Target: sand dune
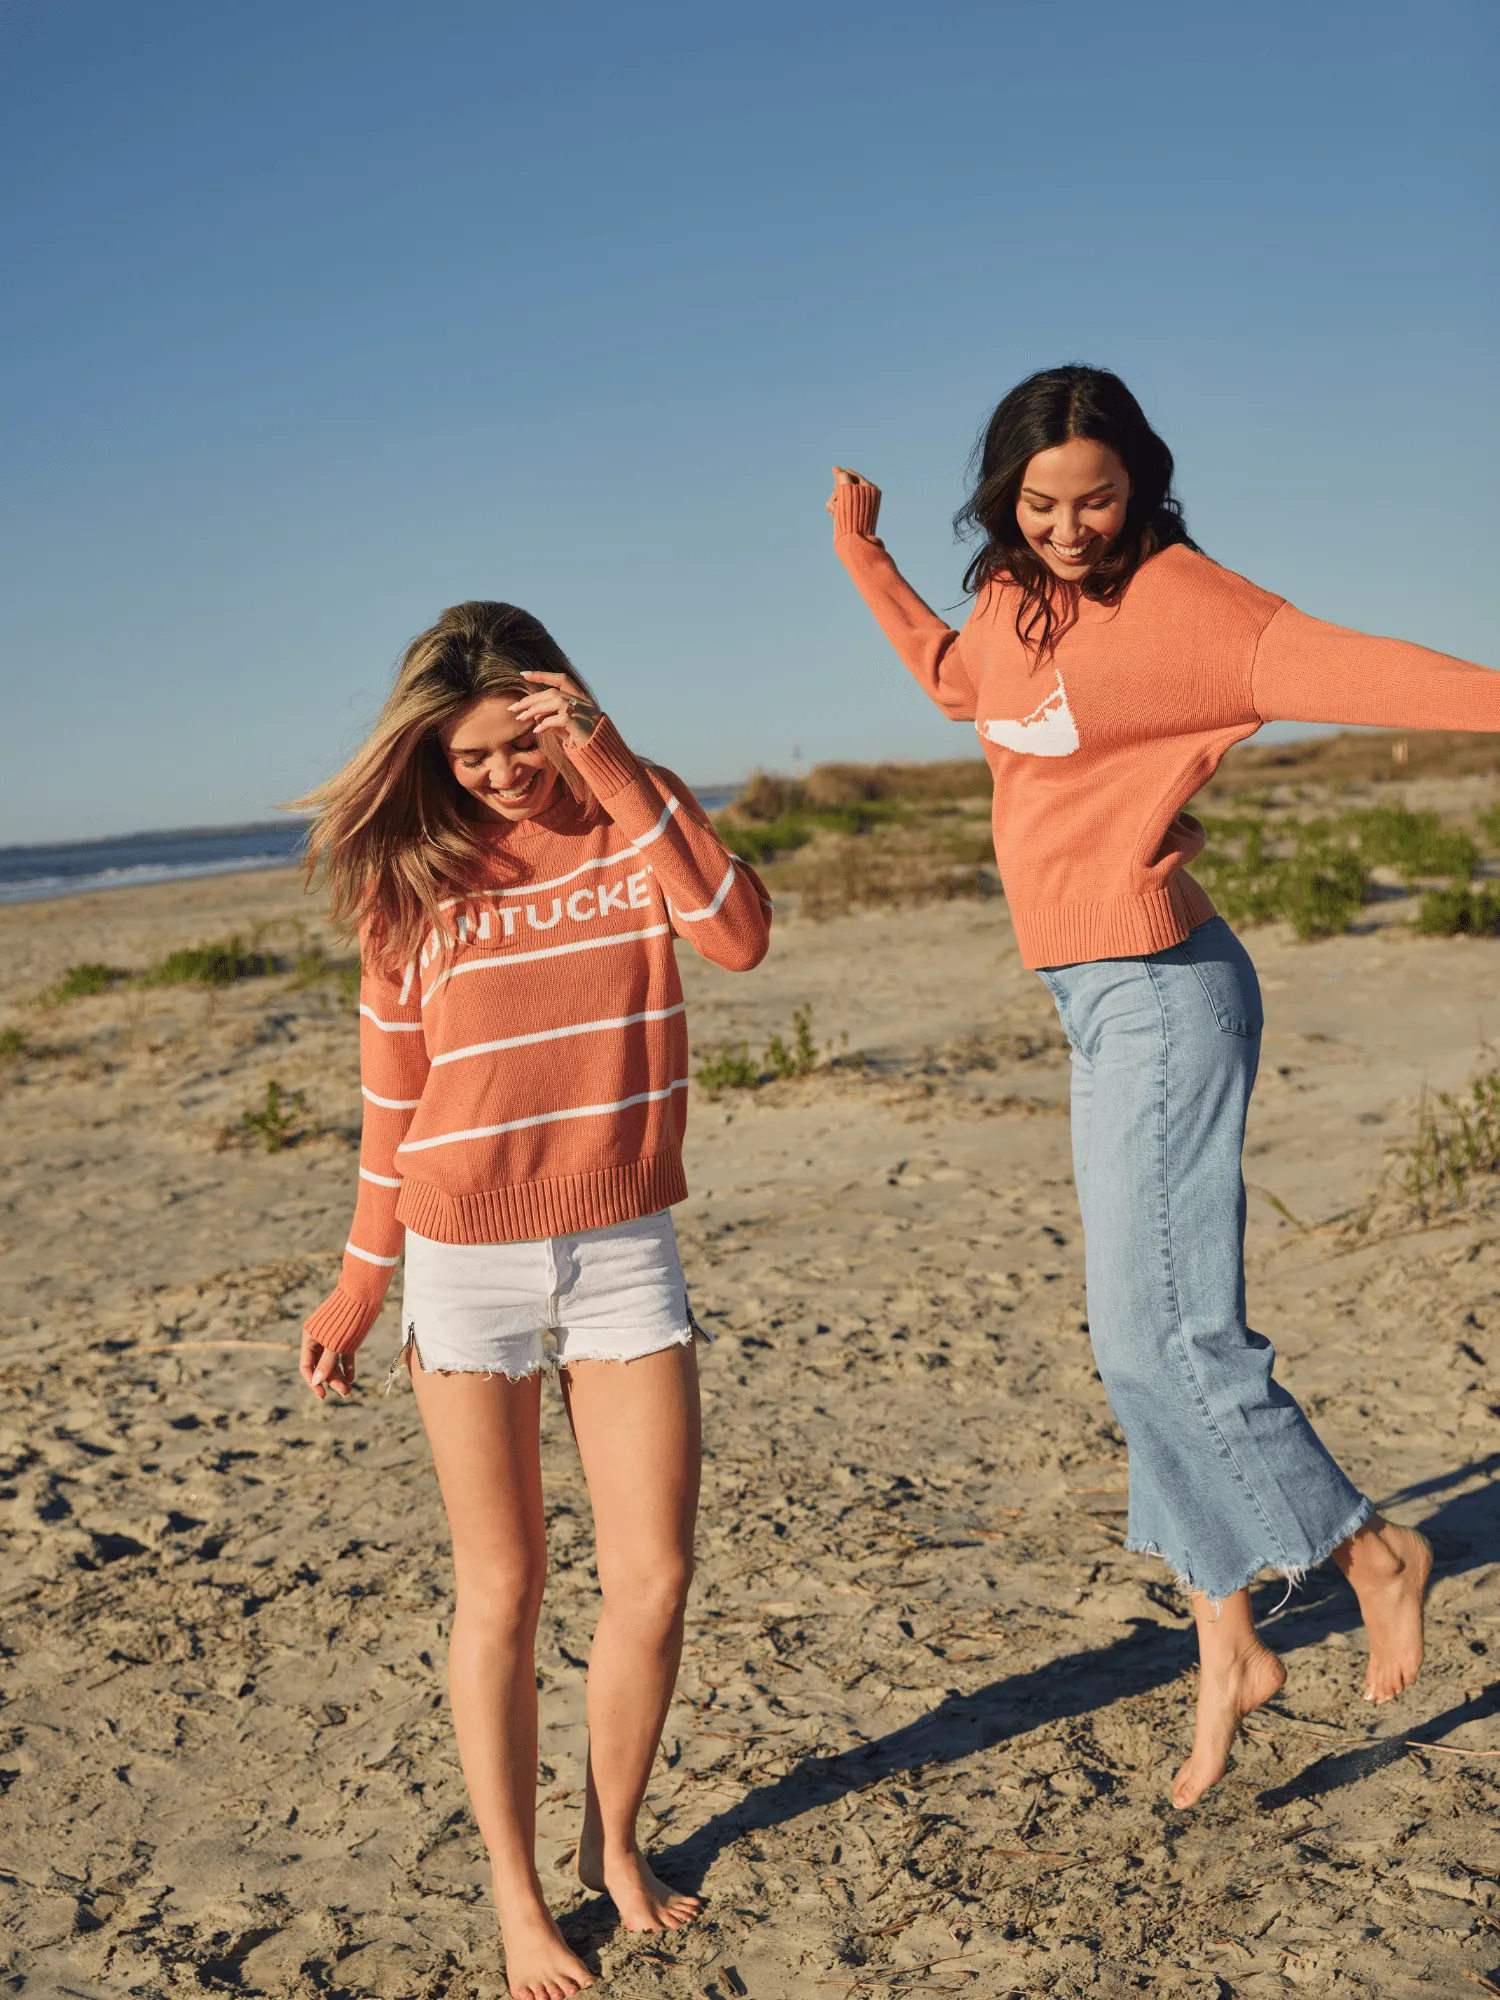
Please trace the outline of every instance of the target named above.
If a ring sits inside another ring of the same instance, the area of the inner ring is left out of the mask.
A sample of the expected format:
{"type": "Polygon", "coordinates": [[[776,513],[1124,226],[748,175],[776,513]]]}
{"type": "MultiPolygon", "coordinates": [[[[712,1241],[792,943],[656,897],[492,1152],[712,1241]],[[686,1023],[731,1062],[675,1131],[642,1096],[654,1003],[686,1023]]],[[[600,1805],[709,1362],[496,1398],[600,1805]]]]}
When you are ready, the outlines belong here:
{"type": "MultiPolygon", "coordinates": [[[[810,1001],[815,1035],[869,1059],[757,1090],[694,1096],[681,1236],[706,1348],[708,1467],[687,1661],[649,1802],[664,1873],[705,1887],[706,1920],[666,1942],[624,1937],[563,1866],[581,1805],[582,1673],[595,1604],[588,1504],[554,1392],[545,1399],[551,1575],[541,1637],[543,1858],[567,1934],[602,1966],[610,1995],[770,1999],[915,1990],[992,1994],[1457,1993],[1464,1970],[1500,1977],[1499,1464],[1500,1229],[1493,1208],[1355,1239],[1344,1229],[1427,1088],[1459,1085],[1500,1030],[1500,941],[1417,940],[1396,924],[1303,947],[1277,929],[1253,935],[1270,1021],[1250,1145],[1252,1315],[1353,1476],[1437,1543],[1430,1665],[1415,1693],[1378,1714],[1358,1701],[1362,1656],[1352,1599],[1332,1573],[1316,1575],[1273,1620],[1292,1678],[1202,1810],[1174,1816],[1165,1781],[1191,1736],[1189,1622],[1159,1565],[1121,1553],[1124,1455],[1091,1365],[1068,1155],[1066,1057],[1039,983],[1020,968],[999,901],[784,921],[764,967],[735,979],[682,954],[696,1045],[765,1040],[810,1001]]],[[[315,1405],[293,1373],[297,1319],[330,1283],[352,1202],[358,1110],[354,1018],[336,980],[247,979],[219,991],[131,986],[39,1012],[31,998],[82,959],[139,968],[172,948],[256,926],[283,955],[322,933],[290,873],[137,890],[0,912],[0,1003],[26,1048],[3,1062],[4,1665],[0,1906],[8,1990],[29,1995],[495,1996],[504,1982],[441,1692],[449,1591],[444,1530],[409,1389],[380,1395],[395,1314],[366,1343],[354,1406],[315,1405]],[[297,1143],[271,1154],[240,1124],[272,1083],[303,1096],[297,1143]]]]}

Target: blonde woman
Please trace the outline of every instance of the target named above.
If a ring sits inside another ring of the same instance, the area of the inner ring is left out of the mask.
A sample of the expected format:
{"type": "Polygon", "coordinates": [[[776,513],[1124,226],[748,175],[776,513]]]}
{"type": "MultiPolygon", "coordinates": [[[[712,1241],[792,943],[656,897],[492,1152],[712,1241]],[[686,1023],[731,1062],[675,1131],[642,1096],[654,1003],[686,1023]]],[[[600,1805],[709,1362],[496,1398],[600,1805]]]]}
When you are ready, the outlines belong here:
{"type": "Polygon", "coordinates": [[[358,927],[362,945],[361,1074],[365,1107],[358,1203],[337,1289],[306,1321],[300,1369],[314,1395],[350,1394],[356,1359],[404,1247],[403,1344],[450,1524],[457,1584],[448,1683],[465,1780],[487,1850],[514,2000],[562,2000],[594,1983],[551,1920],[534,1860],[537,1733],[534,1641],[546,1565],[538,1434],[541,1372],[555,1361],[594,1507],[602,1607],[588,1670],[589,1757],[578,1870],[585,1885],[610,1893],[628,1930],[675,1929],[699,1907],[658,1880],[637,1845],[636,1820],[675,1683],[692,1555],[700,1453],[694,1330],[668,1210],[686,1194],[681,1161],[688,1051],[673,940],[682,936],[727,970],[753,968],[767,950],[770,904],[755,872],[728,854],[686,786],[633,756],[542,624],[514,606],[477,601],[452,608],[409,646],[373,737],[318,794],[309,856],[328,881],[336,916],[358,927]]]}

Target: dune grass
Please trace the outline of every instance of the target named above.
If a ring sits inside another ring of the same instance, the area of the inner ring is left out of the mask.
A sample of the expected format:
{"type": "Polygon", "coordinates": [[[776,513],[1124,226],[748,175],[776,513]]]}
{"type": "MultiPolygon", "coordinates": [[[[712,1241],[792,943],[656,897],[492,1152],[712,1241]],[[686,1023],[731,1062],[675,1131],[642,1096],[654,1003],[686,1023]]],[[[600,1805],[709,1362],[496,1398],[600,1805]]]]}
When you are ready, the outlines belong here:
{"type": "Polygon", "coordinates": [[[259,1137],[268,1153],[279,1152],[300,1137],[299,1123],[305,1102],[305,1095],[302,1091],[283,1093],[278,1083],[272,1079],[267,1085],[264,1105],[258,1110],[244,1112],[240,1122],[240,1132],[247,1141],[259,1137]]]}
{"type": "Polygon", "coordinates": [[[1489,883],[1477,887],[1465,886],[1430,892],[1423,896],[1414,928],[1424,935],[1459,935],[1492,936],[1500,933],[1500,884],[1489,883]]]}
{"type": "Polygon", "coordinates": [[[755,1089],[776,1081],[809,1075],[833,1060],[832,1046],[820,1052],[811,1032],[812,1010],[810,1003],[793,1010],[790,1041],[779,1032],[773,1035],[759,1059],[750,1056],[748,1043],[722,1044],[719,1049],[705,1057],[695,1072],[695,1080],[706,1090],[714,1092],[725,1089],[755,1089]]]}
{"type": "Polygon", "coordinates": [[[181,948],[150,967],[141,976],[141,984],[152,987],[182,984],[224,986],[243,978],[267,976],[277,971],[275,960],[271,953],[257,949],[246,950],[238,936],[234,935],[224,942],[181,948]]]}
{"type": "Polygon", "coordinates": [[[1476,1191],[1476,1182],[1491,1181],[1500,1173],[1500,1070],[1489,1070],[1474,1078],[1465,1094],[1440,1093],[1425,1099],[1419,1109],[1416,1137],[1410,1146],[1398,1151],[1399,1187],[1409,1203],[1426,1220],[1443,1211],[1468,1207],[1476,1191]]]}
{"type": "Polygon", "coordinates": [[[1436,812],[1415,812],[1397,802],[1309,819],[1271,818],[1263,811],[1202,818],[1210,842],[1192,869],[1229,923],[1240,927],[1285,918],[1304,941],[1340,933],[1371,896],[1375,868],[1394,869],[1408,886],[1445,877],[1449,887],[1425,896],[1417,927],[1431,935],[1481,928],[1491,891],[1472,892],[1468,886],[1480,856],[1469,834],[1443,826],[1436,812]]]}
{"type": "Polygon", "coordinates": [[[127,970],[98,962],[87,962],[69,967],[62,976],[42,997],[45,1003],[60,1003],[104,993],[119,983],[135,977],[127,970]]]}
{"type": "Polygon", "coordinates": [[[773,895],[793,895],[800,914],[821,920],[857,908],[992,894],[998,886],[988,822],[990,773],[981,758],[920,765],[820,765],[802,779],[755,772],[732,808],[717,817],[720,831],[733,850],[765,872],[773,895]]]}
{"type": "Polygon", "coordinates": [[[182,985],[222,987],[243,979],[270,976],[280,970],[276,958],[253,937],[248,947],[237,934],[225,940],[180,948],[142,970],[135,971],[98,962],[89,962],[69,967],[59,980],[38,997],[41,1005],[54,1005],[103,994],[121,985],[155,988],[182,985]]]}
{"type": "Polygon", "coordinates": [[[293,963],[288,982],[291,989],[316,989],[329,982],[335,987],[341,1000],[350,1007],[358,1003],[361,978],[359,958],[333,959],[320,942],[302,945],[293,963]]]}

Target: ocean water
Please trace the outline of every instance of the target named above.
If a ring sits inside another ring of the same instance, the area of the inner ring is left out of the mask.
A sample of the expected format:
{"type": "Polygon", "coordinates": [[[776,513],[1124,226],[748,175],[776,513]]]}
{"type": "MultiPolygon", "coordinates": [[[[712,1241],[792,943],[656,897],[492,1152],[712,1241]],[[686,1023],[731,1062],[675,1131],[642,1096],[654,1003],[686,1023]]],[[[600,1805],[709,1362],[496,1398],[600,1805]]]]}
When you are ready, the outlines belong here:
{"type": "Polygon", "coordinates": [[[293,865],[301,856],[305,830],[302,821],[285,820],[249,826],[156,832],[82,842],[0,848],[0,904],[42,900],[96,891],[293,865]]]}
{"type": "MultiPolygon", "coordinates": [[[[291,866],[301,858],[305,828],[300,820],[286,820],[227,828],[184,829],[70,843],[0,847],[0,905],[55,898],[110,889],[291,866]]],[[[734,799],[737,787],[707,788],[697,795],[706,809],[717,810],[734,799]]]]}

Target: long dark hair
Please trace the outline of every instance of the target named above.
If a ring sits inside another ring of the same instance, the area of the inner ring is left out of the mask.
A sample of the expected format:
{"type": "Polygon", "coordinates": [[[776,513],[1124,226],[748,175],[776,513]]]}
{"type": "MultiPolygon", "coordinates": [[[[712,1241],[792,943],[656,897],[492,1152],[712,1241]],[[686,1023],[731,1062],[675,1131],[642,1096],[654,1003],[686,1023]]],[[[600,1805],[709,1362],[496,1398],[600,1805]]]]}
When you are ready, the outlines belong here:
{"type": "Polygon", "coordinates": [[[964,575],[964,591],[975,594],[992,579],[1012,580],[1022,592],[1015,620],[1017,635],[1040,661],[1077,614],[1071,585],[1061,584],[1021,535],[1015,505],[1027,466],[1034,455],[1079,437],[1113,449],[1126,469],[1131,488],[1124,526],[1111,547],[1076,588],[1095,602],[1115,603],[1143,561],[1170,545],[1197,549],[1187,530],[1181,506],[1172,491],[1173,457],[1122,380],[1111,372],[1078,363],[1036,372],[1012,389],[993,411],[971,461],[972,493],[953,521],[958,535],[983,534],[984,540],[964,575]]]}

